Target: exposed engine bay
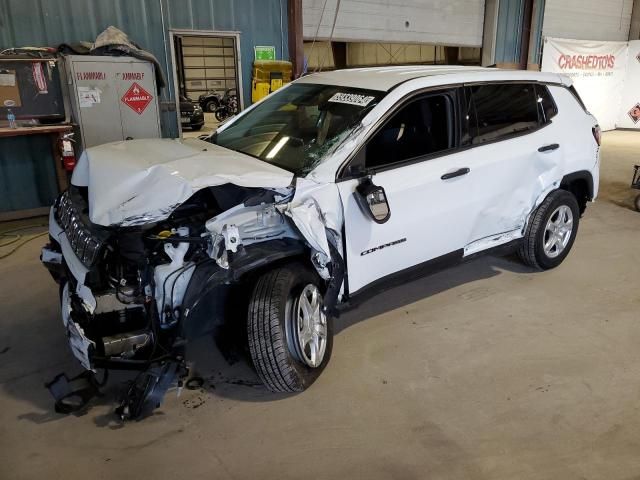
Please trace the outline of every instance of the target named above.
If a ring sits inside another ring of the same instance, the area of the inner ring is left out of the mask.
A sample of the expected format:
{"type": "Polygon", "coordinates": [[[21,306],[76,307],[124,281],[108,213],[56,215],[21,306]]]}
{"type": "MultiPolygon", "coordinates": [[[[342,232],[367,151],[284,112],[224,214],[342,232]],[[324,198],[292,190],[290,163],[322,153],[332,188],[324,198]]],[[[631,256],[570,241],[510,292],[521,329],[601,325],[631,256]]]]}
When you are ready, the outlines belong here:
{"type": "Polygon", "coordinates": [[[309,197],[295,204],[295,187],[269,189],[225,184],[200,189],[163,219],[129,226],[104,226],[93,223],[89,217],[88,187],[73,186],[56,201],[50,216],[50,243],[43,251],[42,261],[61,285],[62,316],[73,354],[89,373],[71,380],[61,374],[47,386],[56,400],[56,411],[67,412],[74,411],[73,404],[82,409],[91,398],[87,391],[98,391],[99,384],[93,375],[100,369],[128,369],[142,372],[131,383],[116,411],[123,420],[145,417],[157,407],[169,386],[185,381],[189,374],[185,360],[185,347],[190,339],[210,332],[226,320],[226,300],[232,289],[261,267],[298,255],[312,264],[327,284],[325,309],[334,309],[344,276],[339,233],[328,226],[315,202],[309,197]],[[81,387],[72,386],[82,380],[81,387]]]}

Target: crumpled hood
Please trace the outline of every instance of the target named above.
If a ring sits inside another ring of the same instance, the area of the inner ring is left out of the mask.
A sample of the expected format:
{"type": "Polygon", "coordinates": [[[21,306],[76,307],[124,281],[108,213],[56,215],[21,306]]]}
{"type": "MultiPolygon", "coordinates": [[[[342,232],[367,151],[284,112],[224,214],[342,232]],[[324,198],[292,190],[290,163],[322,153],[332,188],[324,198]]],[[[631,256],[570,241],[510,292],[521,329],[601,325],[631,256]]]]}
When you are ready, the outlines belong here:
{"type": "Polygon", "coordinates": [[[293,177],[292,173],[247,155],[196,139],[141,139],[111,143],[87,149],[80,158],[72,178],[72,185],[88,187],[89,199],[89,216],[93,223],[105,226],[131,226],[162,220],[168,217],[174,209],[202,188],[231,183],[244,187],[283,188],[291,184],[293,177]]]}

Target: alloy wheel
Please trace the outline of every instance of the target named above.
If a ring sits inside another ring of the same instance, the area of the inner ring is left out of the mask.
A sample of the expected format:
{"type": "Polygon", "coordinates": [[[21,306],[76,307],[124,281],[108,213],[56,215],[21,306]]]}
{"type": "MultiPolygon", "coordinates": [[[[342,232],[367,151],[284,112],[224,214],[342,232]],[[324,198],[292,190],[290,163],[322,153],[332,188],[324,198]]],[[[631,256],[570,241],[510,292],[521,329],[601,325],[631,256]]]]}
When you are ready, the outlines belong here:
{"type": "Polygon", "coordinates": [[[560,255],[566,248],[570,241],[573,230],[573,214],[570,208],[566,205],[561,205],[553,211],[545,227],[543,249],[548,258],[554,258],[560,255]]]}
{"type": "Polygon", "coordinates": [[[312,284],[307,284],[294,302],[290,328],[292,342],[299,359],[309,367],[316,368],[322,363],[325,354],[327,343],[327,320],[322,308],[322,295],[317,287],[312,284]]]}

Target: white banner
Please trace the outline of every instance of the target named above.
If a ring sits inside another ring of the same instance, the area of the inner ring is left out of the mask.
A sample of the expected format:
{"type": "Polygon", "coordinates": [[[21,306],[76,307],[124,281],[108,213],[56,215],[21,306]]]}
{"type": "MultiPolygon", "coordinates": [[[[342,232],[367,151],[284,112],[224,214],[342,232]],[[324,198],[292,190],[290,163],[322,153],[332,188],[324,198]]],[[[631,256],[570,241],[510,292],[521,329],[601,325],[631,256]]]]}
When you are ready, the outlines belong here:
{"type": "Polygon", "coordinates": [[[618,120],[616,124],[616,128],[625,128],[640,129],[640,40],[628,42],[628,53],[627,60],[626,77],[620,105],[618,120]]]}
{"type": "Polygon", "coordinates": [[[587,108],[597,119],[602,129],[607,130],[615,129],[618,120],[621,107],[626,74],[628,42],[614,42],[574,40],[546,37],[544,41],[544,47],[541,71],[560,73],[573,79],[574,85],[584,102],[587,108]]]}

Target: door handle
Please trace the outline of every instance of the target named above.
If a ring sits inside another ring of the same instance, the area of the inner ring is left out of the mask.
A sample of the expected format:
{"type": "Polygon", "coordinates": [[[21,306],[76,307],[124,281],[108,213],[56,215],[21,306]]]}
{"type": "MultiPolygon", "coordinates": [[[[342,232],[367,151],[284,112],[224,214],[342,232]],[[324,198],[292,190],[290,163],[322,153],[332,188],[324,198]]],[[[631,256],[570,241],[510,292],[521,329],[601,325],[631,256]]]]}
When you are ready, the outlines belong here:
{"type": "Polygon", "coordinates": [[[539,148],[538,147],[538,152],[546,152],[555,150],[559,148],[560,146],[559,144],[555,143],[553,144],[551,144],[543,146],[539,148]]]}
{"type": "Polygon", "coordinates": [[[443,174],[441,177],[442,180],[446,180],[449,179],[468,174],[470,171],[470,169],[466,167],[462,168],[460,168],[457,170],[443,174]]]}

